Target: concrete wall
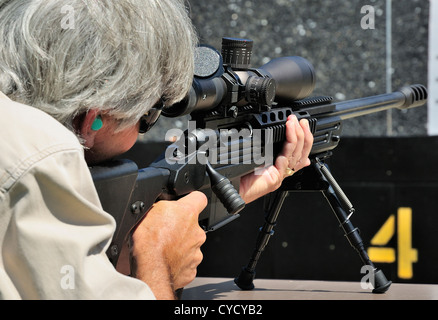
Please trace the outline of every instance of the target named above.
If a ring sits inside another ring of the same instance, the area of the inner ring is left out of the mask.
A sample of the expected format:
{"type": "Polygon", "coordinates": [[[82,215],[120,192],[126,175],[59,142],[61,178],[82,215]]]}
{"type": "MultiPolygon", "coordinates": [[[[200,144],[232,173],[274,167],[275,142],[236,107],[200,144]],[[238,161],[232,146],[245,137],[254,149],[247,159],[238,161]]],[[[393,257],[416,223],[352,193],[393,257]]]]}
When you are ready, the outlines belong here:
{"type": "MultiPolygon", "coordinates": [[[[428,85],[429,0],[402,0],[398,1],[384,0],[311,0],[221,0],[190,0],[192,18],[202,42],[220,49],[221,38],[225,36],[254,39],[252,66],[259,67],[273,58],[292,55],[302,56],[311,61],[317,72],[317,84],[314,95],[329,95],[338,100],[351,99],[393,91],[404,85],[418,83],[428,85]]],[[[428,113],[427,106],[403,112],[395,110],[346,121],[343,136],[420,136],[428,134],[428,113]]],[[[168,127],[185,127],[185,120],[161,119],[160,127],[153,130],[147,138],[153,140],[162,140],[168,127]]]]}

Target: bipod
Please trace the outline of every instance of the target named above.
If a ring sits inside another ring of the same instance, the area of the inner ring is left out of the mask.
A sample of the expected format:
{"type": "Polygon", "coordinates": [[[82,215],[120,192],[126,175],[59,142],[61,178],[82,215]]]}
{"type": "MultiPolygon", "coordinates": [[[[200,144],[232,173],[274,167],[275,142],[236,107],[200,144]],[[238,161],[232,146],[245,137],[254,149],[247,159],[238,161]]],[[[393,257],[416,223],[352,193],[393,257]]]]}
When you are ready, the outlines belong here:
{"type": "Polygon", "coordinates": [[[385,293],[393,282],[387,280],[382,271],[376,268],[370,259],[365,249],[359,233],[359,229],[353,226],[350,219],[355,210],[353,206],[331,173],[327,165],[321,161],[318,157],[315,157],[311,165],[290,177],[285,179],[281,187],[274,193],[270,195],[270,199],[266,203],[266,212],[264,225],[260,229],[256,242],[255,248],[247,266],[243,267],[238,277],[234,280],[238,287],[243,290],[250,290],[254,289],[255,269],[261,255],[273,234],[276,223],[285,199],[291,191],[321,191],[328,202],[340,225],[348,241],[358,254],[363,264],[368,267],[372,274],[369,278],[373,287],[373,293],[385,293]]]}

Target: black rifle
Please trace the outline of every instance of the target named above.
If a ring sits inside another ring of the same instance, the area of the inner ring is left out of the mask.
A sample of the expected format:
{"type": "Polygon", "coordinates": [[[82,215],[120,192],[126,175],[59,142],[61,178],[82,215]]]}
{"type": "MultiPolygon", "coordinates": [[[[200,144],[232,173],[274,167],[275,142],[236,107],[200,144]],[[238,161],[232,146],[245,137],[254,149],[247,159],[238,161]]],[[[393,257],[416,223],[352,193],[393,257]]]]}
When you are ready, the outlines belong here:
{"type": "Polygon", "coordinates": [[[192,122],[177,142],[169,146],[163,155],[148,167],[140,169],[132,160],[118,160],[90,168],[103,208],[115,218],[117,226],[111,245],[107,253],[110,260],[116,265],[123,245],[132,229],[145,215],[154,202],[164,199],[174,199],[196,190],[204,192],[209,200],[206,208],[200,215],[199,222],[206,232],[213,231],[237,218],[245,205],[238,193],[241,177],[273,162],[285,139],[285,124],[289,115],[294,114],[300,119],[308,119],[314,140],[310,157],[312,165],[285,179],[280,189],[273,194],[267,212],[265,225],[261,228],[254,252],[249,263],[235,281],[239,287],[246,290],[252,289],[256,264],[271,235],[285,197],[289,192],[299,190],[320,190],[329,202],[349,242],[358,253],[363,263],[372,268],[375,278],[374,292],[385,292],[391,284],[380,270],[376,269],[367,255],[357,229],[351,223],[350,218],[355,209],[331,174],[325,162],[339,143],[343,120],[394,108],[406,109],[423,105],[427,102],[427,89],[421,85],[406,86],[395,92],[348,101],[336,102],[330,97],[309,97],[315,88],[315,75],[313,66],[302,57],[285,57],[275,59],[258,69],[248,68],[252,50],[252,40],[224,38],[221,53],[208,46],[200,46],[197,52],[195,74],[192,88],[185,100],[163,111],[165,116],[174,117],[190,114],[192,122]]]}

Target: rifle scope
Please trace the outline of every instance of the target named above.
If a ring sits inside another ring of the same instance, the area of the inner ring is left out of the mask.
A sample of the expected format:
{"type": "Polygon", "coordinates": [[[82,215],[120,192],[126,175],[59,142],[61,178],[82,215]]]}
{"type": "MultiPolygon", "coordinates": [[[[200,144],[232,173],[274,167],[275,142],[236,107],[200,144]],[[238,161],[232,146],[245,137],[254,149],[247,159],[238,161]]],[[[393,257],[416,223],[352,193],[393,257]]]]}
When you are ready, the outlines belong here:
{"type": "MultiPolygon", "coordinates": [[[[240,107],[250,104],[256,104],[269,109],[274,101],[280,103],[303,99],[311,95],[315,87],[315,73],[312,64],[304,58],[297,56],[293,56],[277,58],[257,69],[250,68],[250,60],[252,53],[253,41],[248,39],[222,38],[222,54],[210,46],[199,46],[195,54],[195,73],[193,83],[189,93],[182,101],[163,110],[163,115],[167,117],[178,117],[196,112],[213,110],[219,106],[223,108],[234,106],[240,107]]],[[[227,110],[221,109],[222,114],[226,116],[227,110]]]]}

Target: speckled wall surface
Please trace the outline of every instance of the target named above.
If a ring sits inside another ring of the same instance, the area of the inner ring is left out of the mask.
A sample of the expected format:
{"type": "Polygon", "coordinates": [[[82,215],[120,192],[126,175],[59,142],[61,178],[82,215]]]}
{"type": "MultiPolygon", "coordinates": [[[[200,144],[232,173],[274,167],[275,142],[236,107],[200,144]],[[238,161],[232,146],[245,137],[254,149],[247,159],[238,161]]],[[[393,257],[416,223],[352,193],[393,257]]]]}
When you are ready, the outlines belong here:
{"type": "MultiPolygon", "coordinates": [[[[192,17],[202,43],[206,43],[220,49],[221,38],[225,36],[247,38],[254,40],[252,67],[259,67],[273,58],[294,55],[303,56],[313,64],[317,73],[317,82],[314,95],[331,95],[337,100],[351,99],[384,93],[390,89],[394,91],[407,84],[419,83],[427,85],[428,58],[428,34],[429,0],[406,0],[392,1],[391,15],[386,11],[389,0],[327,0],[323,1],[287,0],[208,0],[190,0],[192,17]],[[374,29],[364,29],[364,23],[372,26],[366,16],[371,11],[361,11],[364,6],[371,6],[374,11],[374,29]],[[387,53],[387,40],[391,40],[391,56],[392,68],[389,68],[387,53]],[[391,21],[392,39],[387,37],[387,21],[391,21]],[[389,82],[386,74],[389,69],[391,74],[389,82]]],[[[393,110],[389,115],[385,112],[345,121],[344,136],[376,137],[381,136],[419,136],[427,135],[427,106],[406,111],[393,110]]],[[[170,119],[160,119],[160,125],[148,134],[148,139],[163,141],[166,130],[172,127],[183,127],[187,124],[183,118],[178,120],[170,119]]]]}

